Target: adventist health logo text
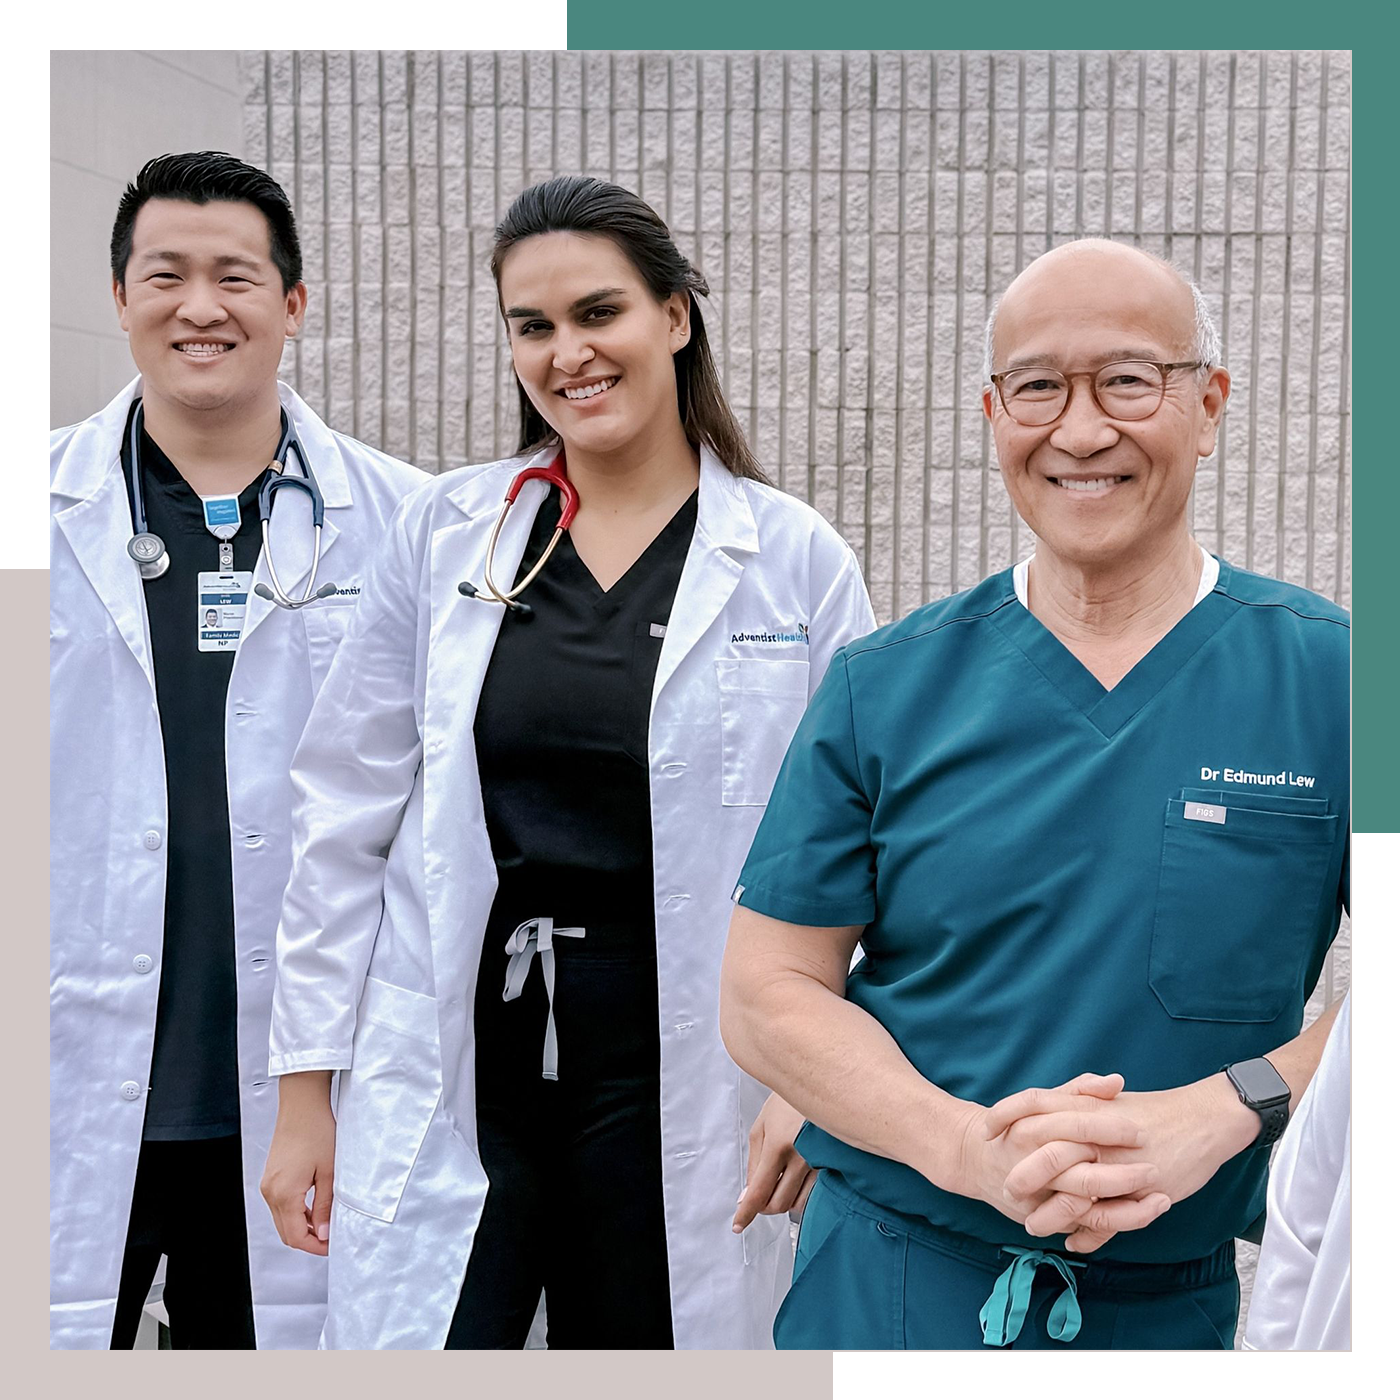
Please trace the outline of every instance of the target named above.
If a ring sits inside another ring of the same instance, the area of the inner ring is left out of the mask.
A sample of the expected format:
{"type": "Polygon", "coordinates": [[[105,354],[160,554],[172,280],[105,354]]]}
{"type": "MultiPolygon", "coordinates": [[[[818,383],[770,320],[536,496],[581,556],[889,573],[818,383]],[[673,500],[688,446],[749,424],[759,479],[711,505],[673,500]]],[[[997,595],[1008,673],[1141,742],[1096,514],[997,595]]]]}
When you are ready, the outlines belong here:
{"type": "Polygon", "coordinates": [[[738,632],[731,634],[731,643],[773,644],[794,643],[810,645],[808,624],[797,623],[795,631],[738,632]]]}

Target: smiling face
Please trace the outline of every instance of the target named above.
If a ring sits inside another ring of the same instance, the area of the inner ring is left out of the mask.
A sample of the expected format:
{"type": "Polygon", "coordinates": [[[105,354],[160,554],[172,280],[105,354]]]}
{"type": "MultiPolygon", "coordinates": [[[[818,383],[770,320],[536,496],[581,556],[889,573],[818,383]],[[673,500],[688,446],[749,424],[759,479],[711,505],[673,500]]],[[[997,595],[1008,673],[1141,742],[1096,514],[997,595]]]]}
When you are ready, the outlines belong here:
{"type": "Polygon", "coordinates": [[[678,292],[659,302],[628,257],[607,237],[555,232],[525,238],[505,255],[498,283],[515,371],[529,399],[571,453],[609,456],[651,442],[662,443],[681,429],[673,357],[689,337],[689,298],[678,292]]]}
{"type": "MultiPolygon", "coordinates": [[[[1217,367],[1204,377],[1191,370],[1176,370],[1167,375],[1165,397],[1153,416],[1128,422],[1110,418],[1094,403],[1087,378],[1072,379],[1070,401],[1058,420],[1046,426],[1022,426],[1006,412],[994,388],[984,389],[983,410],[991,420],[1001,474],[1018,512],[1045,547],[1080,567],[1092,568],[1151,558],[1187,531],[1187,504],[1198,460],[1212,452],[1229,384],[1229,374],[1217,367]]],[[[1025,366],[1048,366],[1070,375],[1124,359],[1174,363],[1194,359],[1194,305],[1189,288],[1172,271],[1130,248],[1101,242],[1067,245],[1039,258],[1013,282],[997,311],[992,364],[997,373],[1025,366]]]]}
{"type": "Polygon", "coordinates": [[[200,206],[184,200],[152,198],[139,210],[132,232],[132,248],[123,284],[114,284],[114,298],[147,394],[189,411],[202,412],[250,404],[274,386],[285,340],[299,330],[306,306],[306,287],[300,283],[287,293],[271,256],[269,226],[263,213],[252,203],[216,200],[200,206]]]}

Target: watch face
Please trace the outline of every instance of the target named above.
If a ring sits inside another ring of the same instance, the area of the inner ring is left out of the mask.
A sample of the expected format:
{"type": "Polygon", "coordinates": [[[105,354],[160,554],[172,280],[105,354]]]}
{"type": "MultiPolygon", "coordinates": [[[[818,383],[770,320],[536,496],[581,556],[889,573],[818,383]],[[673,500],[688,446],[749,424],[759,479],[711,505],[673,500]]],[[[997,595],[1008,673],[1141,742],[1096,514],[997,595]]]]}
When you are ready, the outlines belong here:
{"type": "Polygon", "coordinates": [[[1287,1084],[1267,1060],[1261,1058],[1234,1064],[1231,1071],[1236,1084],[1250,1103],[1259,1104],[1289,1097],[1290,1092],[1287,1084]]]}

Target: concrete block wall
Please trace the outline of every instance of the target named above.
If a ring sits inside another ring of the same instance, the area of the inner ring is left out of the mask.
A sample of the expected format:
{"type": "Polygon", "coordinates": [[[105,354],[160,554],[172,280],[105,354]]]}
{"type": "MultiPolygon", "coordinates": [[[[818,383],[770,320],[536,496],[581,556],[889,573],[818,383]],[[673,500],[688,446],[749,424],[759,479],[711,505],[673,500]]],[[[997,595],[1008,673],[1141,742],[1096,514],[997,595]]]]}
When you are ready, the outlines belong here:
{"type": "MultiPolygon", "coordinates": [[[[983,328],[992,300],[1038,252],[1079,235],[1110,235],[1172,259],[1201,285],[1223,336],[1235,388],[1216,454],[1200,467],[1191,511],[1200,542],[1240,565],[1301,583],[1346,604],[1349,600],[1350,56],[1336,52],[1067,52],[625,53],[255,51],[241,55],[245,155],[284,183],[299,213],[312,299],[303,336],[288,352],[283,372],[334,426],[434,471],[509,454],[516,444],[516,395],[488,266],[493,225],[522,187],[558,173],[584,171],[638,190],[663,216],[713,289],[705,315],[723,385],[765,467],[781,486],[821,508],[860,555],[881,622],[976,582],[1034,548],[1000,484],[979,401],[983,328]]],[[[1350,985],[1350,929],[1345,925],[1308,1012],[1312,1018],[1350,985]]],[[[1254,1251],[1244,1246],[1241,1273],[1247,1301],[1254,1251]]]]}

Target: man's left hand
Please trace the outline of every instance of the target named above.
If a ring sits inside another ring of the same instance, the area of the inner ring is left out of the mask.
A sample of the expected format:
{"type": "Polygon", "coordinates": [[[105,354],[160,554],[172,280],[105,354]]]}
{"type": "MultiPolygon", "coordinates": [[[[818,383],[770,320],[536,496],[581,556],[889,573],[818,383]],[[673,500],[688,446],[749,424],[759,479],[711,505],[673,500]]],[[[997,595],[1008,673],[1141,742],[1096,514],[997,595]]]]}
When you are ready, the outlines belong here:
{"type": "MultiPolygon", "coordinates": [[[[1097,1149],[1099,1163],[1151,1162],[1158,1171],[1150,1191],[1167,1195],[1173,1204],[1199,1191],[1225,1162],[1250,1145],[1258,1134],[1259,1116],[1244,1106],[1223,1073],[1177,1088],[1152,1092],[1122,1092],[1114,1102],[1147,1136],[1141,1147],[1097,1149]]],[[[1026,1217],[1025,1226],[1031,1235],[1046,1236],[1070,1230],[1065,1247],[1074,1252],[1091,1252],[1115,1232],[1091,1213],[1082,1216],[1071,1197],[1083,1188],[1083,1167],[1060,1172],[1051,1152],[1043,1148],[1029,1154],[1007,1175],[1006,1190],[1013,1198],[1026,1199],[1046,1189],[1057,1192],[1026,1217]],[[1074,1215],[1080,1215],[1078,1228],[1072,1228],[1074,1215]]],[[[1057,1091],[1028,1090],[1000,1101],[988,1111],[988,1133],[998,1132],[1024,1117],[1073,1107],[1059,1100],[1074,1098],[1057,1091]]]]}

